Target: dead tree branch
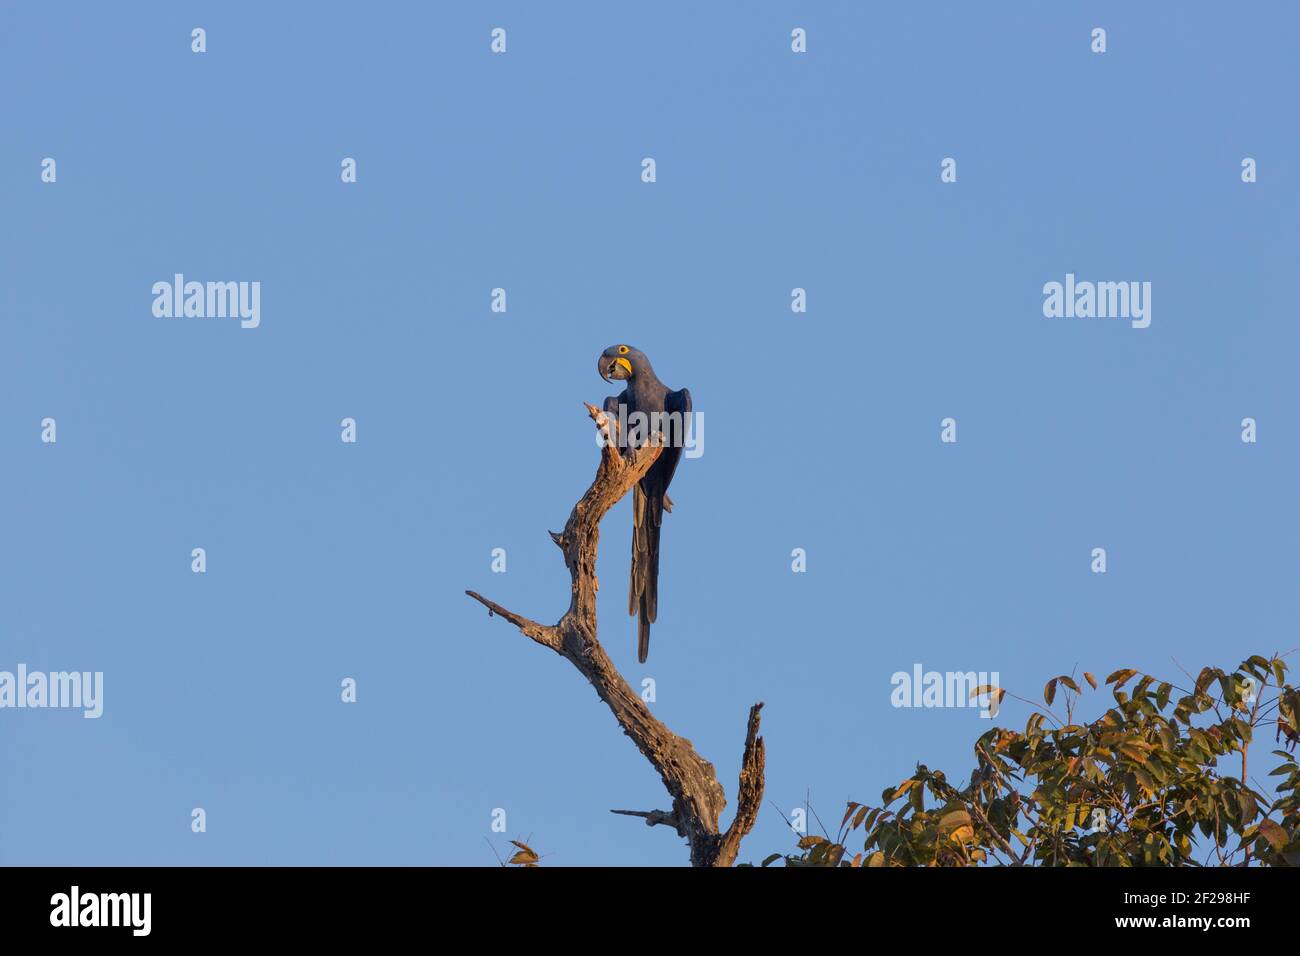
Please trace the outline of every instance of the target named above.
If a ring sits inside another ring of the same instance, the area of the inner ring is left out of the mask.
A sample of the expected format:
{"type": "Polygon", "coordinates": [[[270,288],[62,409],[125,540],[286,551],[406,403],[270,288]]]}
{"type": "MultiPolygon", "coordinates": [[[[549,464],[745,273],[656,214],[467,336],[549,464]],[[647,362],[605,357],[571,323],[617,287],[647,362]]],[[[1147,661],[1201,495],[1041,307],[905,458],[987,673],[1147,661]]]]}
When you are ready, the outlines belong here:
{"type": "Polygon", "coordinates": [[[515,613],[471,590],[465,593],[517,627],[527,637],[566,658],[593,686],[623,729],[658,772],[672,800],[672,811],[612,811],[645,819],[648,826],[668,825],[688,841],[693,866],[732,866],[743,838],[753,828],[763,796],[765,760],[764,740],[759,735],[761,702],[751,707],[737,794],[737,812],[728,830],[721,831],[719,821],[727,799],[712,764],[698,754],[689,740],[677,735],[656,718],[620,674],[597,639],[595,570],[600,519],[645,475],[663,449],[652,443],[625,457],[612,439],[610,418],[592,405],[585,406],[605,440],[595,480],[573,509],[562,533],[550,535],[562,551],[571,575],[571,606],[555,625],[545,625],[515,613]]]}

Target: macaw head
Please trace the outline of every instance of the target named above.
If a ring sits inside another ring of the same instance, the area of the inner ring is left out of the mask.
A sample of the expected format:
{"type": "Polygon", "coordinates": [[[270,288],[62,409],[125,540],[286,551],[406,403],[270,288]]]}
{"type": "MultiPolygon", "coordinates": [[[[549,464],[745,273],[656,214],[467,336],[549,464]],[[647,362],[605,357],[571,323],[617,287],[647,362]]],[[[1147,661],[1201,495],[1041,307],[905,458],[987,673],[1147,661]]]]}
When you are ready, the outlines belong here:
{"type": "Polygon", "coordinates": [[[603,351],[598,359],[598,371],[602,378],[609,382],[628,380],[650,370],[649,359],[637,349],[625,344],[618,344],[610,347],[603,351]]]}

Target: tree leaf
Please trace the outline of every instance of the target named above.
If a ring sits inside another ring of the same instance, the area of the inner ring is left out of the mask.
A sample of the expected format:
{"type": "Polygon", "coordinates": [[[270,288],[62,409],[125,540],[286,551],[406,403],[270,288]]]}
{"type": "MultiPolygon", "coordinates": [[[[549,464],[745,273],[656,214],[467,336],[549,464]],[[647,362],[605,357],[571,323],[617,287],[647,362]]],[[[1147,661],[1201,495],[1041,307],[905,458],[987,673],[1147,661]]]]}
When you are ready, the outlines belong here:
{"type": "Polygon", "coordinates": [[[1249,824],[1258,813],[1258,804],[1253,794],[1248,790],[1243,790],[1237,793],[1237,797],[1241,812],[1241,816],[1243,824],[1249,824]]]}
{"type": "Polygon", "coordinates": [[[856,808],[860,805],[855,802],[850,801],[840,827],[845,825],[853,814],[856,808]]]}
{"type": "Polygon", "coordinates": [[[1272,820],[1264,819],[1259,824],[1258,831],[1270,844],[1276,850],[1280,850],[1288,844],[1288,837],[1284,828],[1272,820]]]}
{"type": "Polygon", "coordinates": [[[908,778],[901,782],[896,788],[890,789],[886,789],[882,794],[882,798],[886,804],[892,802],[907,793],[917,781],[913,778],[908,778]]]}
{"type": "Polygon", "coordinates": [[[1167,706],[1173,686],[1167,682],[1162,682],[1157,689],[1157,704],[1159,709],[1162,710],[1167,706]]]}
{"type": "Polygon", "coordinates": [[[955,809],[945,814],[940,818],[938,826],[941,833],[946,833],[964,827],[969,827],[971,823],[971,815],[964,809],[955,809]]]}
{"type": "MultiPolygon", "coordinates": [[[[529,848],[525,846],[521,850],[513,855],[508,862],[513,865],[529,866],[537,863],[539,858],[536,853],[529,848]]],[[[516,843],[519,847],[524,845],[516,843]]]]}

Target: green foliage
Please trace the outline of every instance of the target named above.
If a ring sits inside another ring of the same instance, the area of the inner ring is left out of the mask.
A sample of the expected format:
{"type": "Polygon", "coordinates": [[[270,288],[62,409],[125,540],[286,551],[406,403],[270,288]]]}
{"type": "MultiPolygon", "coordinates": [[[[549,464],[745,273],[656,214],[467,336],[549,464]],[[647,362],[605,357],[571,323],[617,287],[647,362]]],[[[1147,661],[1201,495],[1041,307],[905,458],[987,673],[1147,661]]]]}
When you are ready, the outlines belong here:
{"type": "Polygon", "coordinates": [[[768,856],[763,866],[782,860],[792,866],[966,866],[970,865],[1135,866],[1259,865],[1300,867],[1300,768],[1293,753],[1300,738],[1300,692],[1286,683],[1286,662],[1255,655],[1230,674],[1207,666],[1187,689],[1126,667],[1105,679],[1115,703],[1090,724],[1075,723],[1073,710],[1085,693],[1098,692],[1097,678],[1085,671],[1088,692],[1069,676],[1054,677],[1044,688],[1045,708],[1035,707],[1022,731],[992,728],[975,743],[976,768],[965,788],[951,785],[943,773],[918,764],[915,774],[883,792],[879,807],[849,802],[837,839],[806,835],[793,854],[768,856]],[[1267,776],[1280,778],[1272,801],[1250,786],[1249,750],[1256,733],[1270,731],[1285,748],[1271,751],[1279,761],[1267,776]],[[1064,718],[1049,710],[1058,697],[1065,702],[1064,718]]]}

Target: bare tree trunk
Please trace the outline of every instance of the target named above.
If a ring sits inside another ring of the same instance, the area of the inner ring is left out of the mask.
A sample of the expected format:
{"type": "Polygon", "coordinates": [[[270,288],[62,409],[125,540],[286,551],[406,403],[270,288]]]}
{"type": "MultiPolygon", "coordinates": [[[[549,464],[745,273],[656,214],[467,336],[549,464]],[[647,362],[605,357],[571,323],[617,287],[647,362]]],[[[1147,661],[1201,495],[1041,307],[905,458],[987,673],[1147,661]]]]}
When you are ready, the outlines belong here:
{"type": "Polygon", "coordinates": [[[640,448],[628,458],[621,455],[610,429],[615,427],[603,411],[589,405],[585,406],[605,439],[598,470],[592,485],[574,507],[562,533],[550,535],[563,552],[571,577],[571,603],[556,625],[545,625],[521,616],[470,590],[465,593],[519,628],[523,634],[567,659],[589,680],[627,734],[659,773],[672,801],[672,811],[612,811],[644,818],[648,826],[667,825],[688,840],[692,866],[732,866],[742,840],[756,822],[764,788],[765,748],[759,733],[761,701],[750,709],[734,820],[724,833],[718,826],[727,799],[711,763],[699,756],[688,739],[678,736],[657,719],[622,677],[597,639],[595,570],[600,519],[646,474],[663,449],[657,443],[640,448]]]}

